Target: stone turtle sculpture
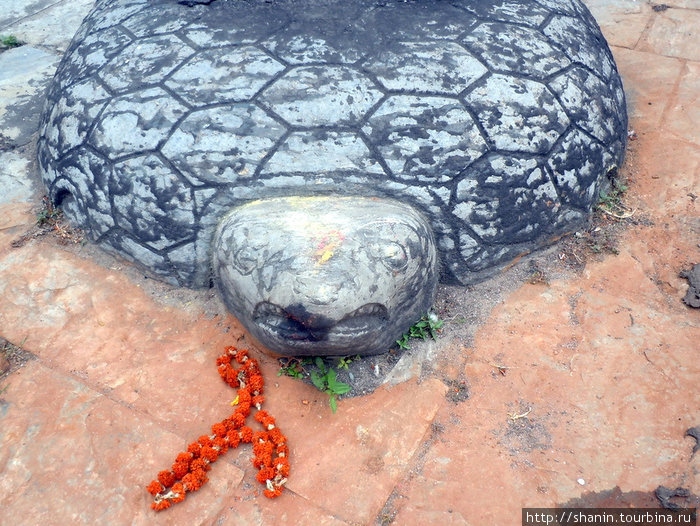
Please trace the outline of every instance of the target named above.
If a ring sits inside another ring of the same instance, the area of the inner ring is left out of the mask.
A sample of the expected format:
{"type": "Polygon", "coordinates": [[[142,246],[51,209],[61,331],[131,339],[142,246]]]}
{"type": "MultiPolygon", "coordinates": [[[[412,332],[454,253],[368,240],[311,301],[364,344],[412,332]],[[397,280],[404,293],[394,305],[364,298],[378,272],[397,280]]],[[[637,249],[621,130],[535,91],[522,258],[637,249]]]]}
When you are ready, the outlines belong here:
{"type": "Polygon", "coordinates": [[[261,342],[278,353],[293,355],[370,354],[384,352],[431,305],[437,280],[468,284],[484,278],[520,255],[546,245],[585,222],[601,188],[623,161],[627,122],[624,93],[614,61],[594,19],[579,0],[221,0],[181,3],[170,0],[99,0],[73,39],[48,92],[38,147],[39,166],[52,200],[100,245],[146,267],[165,280],[188,287],[218,286],[228,307],[261,342]]]}

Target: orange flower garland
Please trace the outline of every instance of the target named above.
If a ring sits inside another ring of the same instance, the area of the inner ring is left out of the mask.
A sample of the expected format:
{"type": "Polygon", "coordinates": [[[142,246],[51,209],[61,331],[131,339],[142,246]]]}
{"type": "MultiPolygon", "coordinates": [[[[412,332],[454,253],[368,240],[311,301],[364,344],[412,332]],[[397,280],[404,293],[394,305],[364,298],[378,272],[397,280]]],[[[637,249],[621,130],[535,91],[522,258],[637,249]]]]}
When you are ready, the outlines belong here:
{"type": "Polygon", "coordinates": [[[290,467],[288,459],[289,450],[286,444],[287,439],[276,426],[274,418],[262,409],[264,382],[256,360],[248,357],[248,352],[229,346],[224,354],[217,358],[217,368],[222,379],[233,388],[238,388],[237,405],[234,414],[211,427],[212,435],[203,435],[187,447],[187,451],[179,454],[170,470],[161,471],[146,489],[155,497],[151,507],[157,511],[167,509],[173,504],[184,500],[187,492],[198,491],[208,479],[205,473],[211,469],[210,465],[230,448],[235,448],[241,443],[253,443],[253,465],[258,469],[257,480],[266,487],[264,493],[266,497],[273,498],[280,495],[289,475],[290,467]],[[252,407],[257,409],[254,419],[260,423],[264,430],[256,432],[244,425],[252,407]],[[236,370],[231,364],[233,358],[242,366],[236,370]]]}

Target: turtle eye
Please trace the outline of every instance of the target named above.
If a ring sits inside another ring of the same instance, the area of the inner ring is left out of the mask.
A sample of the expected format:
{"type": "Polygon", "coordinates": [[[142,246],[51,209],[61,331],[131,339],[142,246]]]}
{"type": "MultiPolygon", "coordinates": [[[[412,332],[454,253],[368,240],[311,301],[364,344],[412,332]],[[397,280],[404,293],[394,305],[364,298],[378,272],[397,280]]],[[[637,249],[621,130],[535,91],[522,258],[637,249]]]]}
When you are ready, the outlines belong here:
{"type": "Polygon", "coordinates": [[[257,268],[259,268],[263,262],[263,252],[262,247],[256,247],[246,244],[246,245],[237,250],[233,255],[233,259],[234,267],[243,275],[247,275],[257,268]]]}
{"type": "Polygon", "coordinates": [[[267,257],[266,243],[260,241],[265,239],[265,232],[255,228],[233,228],[228,231],[233,233],[227,238],[230,248],[230,258],[232,266],[242,275],[248,275],[256,269],[261,268],[264,264],[267,257]]]}
{"type": "Polygon", "coordinates": [[[402,244],[394,241],[389,241],[380,245],[375,248],[375,254],[385,267],[392,272],[398,272],[404,269],[408,264],[408,258],[406,250],[402,244]]]}

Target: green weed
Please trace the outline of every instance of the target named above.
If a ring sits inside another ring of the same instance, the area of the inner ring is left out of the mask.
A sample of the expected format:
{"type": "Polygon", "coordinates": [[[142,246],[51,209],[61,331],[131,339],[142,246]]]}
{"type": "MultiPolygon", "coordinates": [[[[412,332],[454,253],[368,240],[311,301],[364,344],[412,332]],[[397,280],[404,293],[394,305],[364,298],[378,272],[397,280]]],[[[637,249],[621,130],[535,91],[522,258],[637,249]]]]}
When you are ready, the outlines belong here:
{"type": "Polygon", "coordinates": [[[430,337],[435,341],[437,338],[437,334],[444,324],[444,321],[440,320],[437,315],[431,312],[423,316],[420,320],[410,327],[408,333],[406,333],[398,340],[396,342],[399,348],[404,350],[411,349],[408,343],[411,338],[418,338],[424,340],[430,337]]]}
{"type": "Polygon", "coordinates": [[[309,358],[300,359],[296,358],[288,358],[286,364],[280,366],[277,376],[285,375],[297,379],[302,379],[309,374],[304,370],[304,365],[309,365],[313,361],[309,358]]]}
{"type": "Polygon", "coordinates": [[[339,359],[338,366],[339,369],[343,369],[348,370],[349,368],[349,364],[361,358],[360,357],[359,355],[355,355],[357,356],[347,357],[342,357],[339,359]]]}
{"type": "Polygon", "coordinates": [[[313,384],[316,388],[329,396],[329,401],[333,414],[337,409],[337,396],[347,393],[351,390],[351,386],[337,380],[337,373],[332,367],[327,367],[321,357],[316,357],[314,362],[319,371],[312,371],[310,375],[313,384]]]}
{"type": "Polygon", "coordinates": [[[16,37],[12,35],[6,36],[0,36],[0,47],[7,48],[12,48],[21,46],[23,44],[16,37]]]}
{"type": "Polygon", "coordinates": [[[622,179],[614,178],[611,187],[607,192],[601,192],[598,199],[597,208],[608,215],[620,219],[624,219],[632,215],[623,203],[623,198],[625,193],[628,189],[628,187],[622,179]]]}
{"type": "Polygon", "coordinates": [[[61,210],[57,208],[54,208],[50,201],[46,201],[45,206],[41,211],[37,213],[37,225],[42,226],[54,223],[59,220],[62,214],[61,210]]]}

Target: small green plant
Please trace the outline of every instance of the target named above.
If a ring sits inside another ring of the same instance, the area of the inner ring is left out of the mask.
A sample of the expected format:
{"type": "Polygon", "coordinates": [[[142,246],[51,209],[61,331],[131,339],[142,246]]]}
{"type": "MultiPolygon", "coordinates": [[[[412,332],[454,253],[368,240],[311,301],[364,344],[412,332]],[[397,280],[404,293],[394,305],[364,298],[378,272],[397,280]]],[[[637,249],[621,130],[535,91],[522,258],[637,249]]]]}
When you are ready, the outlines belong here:
{"type": "Polygon", "coordinates": [[[303,377],[303,369],[299,363],[295,363],[285,366],[281,366],[277,374],[279,376],[285,375],[293,378],[300,379],[303,377]]]}
{"type": "Polygon", "coordinates": [[[620,204],[623,195],[627,188],[625,185],[613,187],[609,192],[601,192],[599,200],[599,205],[616,205],[620,204]]]}
{"type": "Polygon", "coordinates": [[[611,241],[603,239],[602,244],[597,242],[593,240],[589,240],[587,245],[592,252],[596,254],[600,254],[606,252],[608,252],[615,255],[619,255],[619,250],[613,245],[611,241]]]}
{"type": "Polygon", "coordinates": [[[337,409],[337,396],[347,393],[351,390],[351,386],[337,380],[337,372],[332,368],[326,366],[322,358],[316,357],[314,362],[319,371],[312,371],[310,375],[313,385],[319,390],[325,393],[329,396],[329,401],[333,414],[337,409]]]}
{"type": "Polygon", "coordinates": [[[62,218],[62,210],[59,208],[54,206],[48,196],[44,196],[42,199],[42,208],[37,214],[37,226],[53,226],[62,218]]]}
{"type": "Polygon", "coordinates": [[[409,328],[409,332],[404,334],[399,340],[396,340],[398,347],[405,350],[410,349],[408,342],[411,338],[418,338],[425,340],[429,336],[434,340],[436,340],[438,331],[443,327],[444,321],[440,320],[436,314],[430,312],[409,328]]]}
{"type": "Polygon", "coordinates": [[[12,35],[6,36],[0,36],[0,47],[9,48],[18,47],[22,45],[22,44],[16,37],[12,35]]]}
{"type": "Polygon", "coordinates": [[[628,187],[622,179],[614,178],[611,187],[607,192],[600,192],[597,208],[607,214],[616,218],[623,219],[632,216],[628,209],[623,203],[623,197],[628,188],[628,187]]]}
{"type": "Polygon", "coordinates": [[[307,374],[304,365],[309,365],[313,361],[309,358],[302,359],[294,358],[288,358],[286,363],[280,366],[277,376],[285,375],[297,379],[302,379],[307,374]]]}
{"type": "Polygon", "coordinates": [[[339,359],[338,366],[339,369],[343,369],[348,370],[349,366],[352,362],[357,360],[360,359],[360,355],[355,355],[357,356],[347,357],[342,357],[339,359]]]}
{"type": "Polygon", "coordinates": [[[37,214],[37,223],[40,227],[51,223],[56,221],[60,218],[61,214],[60,209],[57,209],[50,205],[42,210],[37,214]]]}

